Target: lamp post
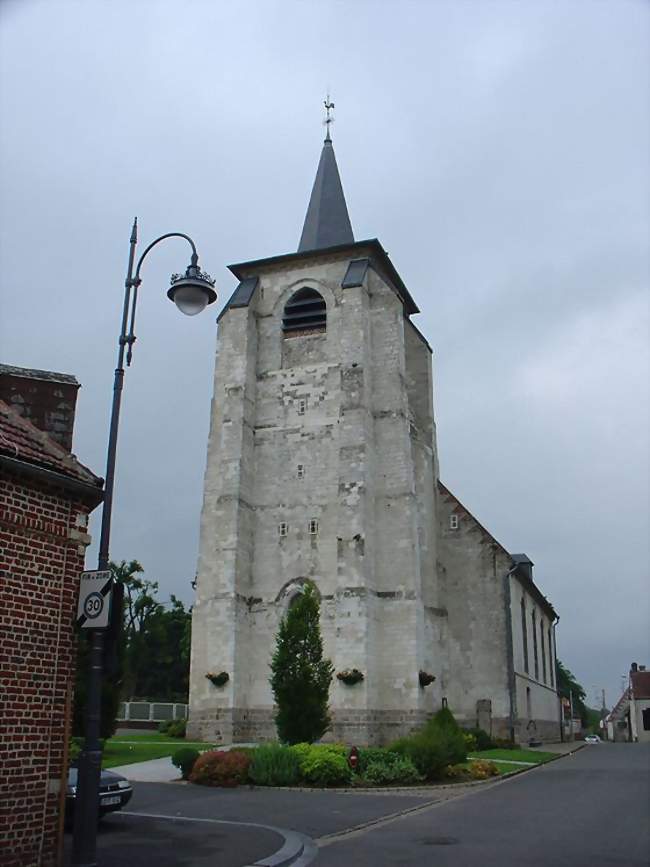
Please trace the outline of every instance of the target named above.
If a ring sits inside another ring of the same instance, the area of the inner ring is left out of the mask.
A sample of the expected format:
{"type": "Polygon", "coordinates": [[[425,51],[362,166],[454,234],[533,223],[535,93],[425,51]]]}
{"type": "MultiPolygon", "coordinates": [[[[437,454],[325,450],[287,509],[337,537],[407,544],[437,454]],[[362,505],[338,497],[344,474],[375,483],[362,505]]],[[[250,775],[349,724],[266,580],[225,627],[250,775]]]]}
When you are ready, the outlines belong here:
{"type": "MultiPolygon", "coordinates": [[[[197,249],[189,236],[176,232],[164,234],[149,244],[139,258],[134,271],[137,241],[137,217],[132,228],[120,335],[118,342],[118,355],[115,373],[109,435],[98,561],[98,571],[108,570],[117,439],[124,375],[124,360],[128,367],[131,362],[133,345],[136,339],[134,331],[138,291],[141,282],[140,273],[143,262],[152,248],[165,239],[175,237],[183,238],[190,244],[192,251],[190,263],[184,274],[173,274],[167,295],[185,315],[195,315],[217,299],[213,279],[199,269],[197,249]]],[[[102,630],[92,630],[86,713],[85,741],[79,762],[75,808],[72,863],[78,867],[96,867],[96,842],[102,753],[100,739],[102,662],[104,638],[102,630]]]]}

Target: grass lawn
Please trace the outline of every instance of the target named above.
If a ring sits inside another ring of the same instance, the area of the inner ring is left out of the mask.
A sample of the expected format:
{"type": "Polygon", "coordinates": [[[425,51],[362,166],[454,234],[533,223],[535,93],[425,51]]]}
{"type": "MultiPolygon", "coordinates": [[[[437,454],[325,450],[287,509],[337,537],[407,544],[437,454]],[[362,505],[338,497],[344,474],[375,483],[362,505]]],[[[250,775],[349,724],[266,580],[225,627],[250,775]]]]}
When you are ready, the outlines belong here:
{"type": "Polygon", "coordinates": [[[557,757],[557,754],[553,753],[534,750],[516,749],[493,749],[484,751],[472,753],[470,757],[473,759],[486,759],[494,761],[500,760],[518,762],[528,762],[532,764],[539,764],[547,762],[557,757]]]}
{"type": "Polygon", "coordinates": [[[162,734],[153,732],[145,734],[137,734],[119,737],[114,737],[106,741],[103,754],[102,767],[108,768],[170,756],[182,747],[193,747],[200,751],[211,748],[210,744],[191,742],[182,739],[174,739],[162,734]]]}

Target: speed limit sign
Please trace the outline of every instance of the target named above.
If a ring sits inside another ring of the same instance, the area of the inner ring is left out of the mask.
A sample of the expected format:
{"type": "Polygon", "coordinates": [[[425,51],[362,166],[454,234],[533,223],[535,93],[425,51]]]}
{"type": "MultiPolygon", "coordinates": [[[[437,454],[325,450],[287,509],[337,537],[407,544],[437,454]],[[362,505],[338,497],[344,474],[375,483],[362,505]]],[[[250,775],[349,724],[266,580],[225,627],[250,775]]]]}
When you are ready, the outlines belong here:
{"type": "Polygon", "coordinates": [[[80,581],[80,590],[77,617],[77,624],[83,628],[100,629],[107,628],[109,624],[112,587],[112,578],[110,570],[92,571],[82,573],[80,581]]]}

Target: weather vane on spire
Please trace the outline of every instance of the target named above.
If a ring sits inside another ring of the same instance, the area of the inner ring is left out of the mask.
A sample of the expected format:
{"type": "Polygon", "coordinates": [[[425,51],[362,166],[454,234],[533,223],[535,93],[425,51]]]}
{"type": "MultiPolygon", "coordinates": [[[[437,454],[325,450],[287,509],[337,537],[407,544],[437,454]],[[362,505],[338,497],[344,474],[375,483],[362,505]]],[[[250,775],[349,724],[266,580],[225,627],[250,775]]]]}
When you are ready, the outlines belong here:
{"type": "Polygon", "coordinates": [[[323,122],[326,127],[327,131],[326,136],[326,141],[331,141],[330,129],[330,125],[334,122],[334,117],[330,114],[334,108],[334,103],[330,101],[330,96],[328,92],[326,99],[324,101],[324,105],[326,112],[326,117],[323,122]]]}

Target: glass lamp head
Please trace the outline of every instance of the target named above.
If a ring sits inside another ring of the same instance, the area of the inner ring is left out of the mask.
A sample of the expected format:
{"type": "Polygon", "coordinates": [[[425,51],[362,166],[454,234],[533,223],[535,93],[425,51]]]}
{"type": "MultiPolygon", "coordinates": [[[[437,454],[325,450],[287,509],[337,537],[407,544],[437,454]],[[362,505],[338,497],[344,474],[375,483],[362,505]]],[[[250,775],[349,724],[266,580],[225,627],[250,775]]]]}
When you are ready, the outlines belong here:
{"type": "Polygon", "coordinates": [[[174,302],[179,310],[186,315],[192,316],[202,312],[205,307],[216,300],[217,294],[214,288],[215,280],[208,274],[200,270],[197,265],[192,264],[187,269],[184,275],[176,274],[172,275],[170,288],[167,293],[169,299],[174,302]]]}

